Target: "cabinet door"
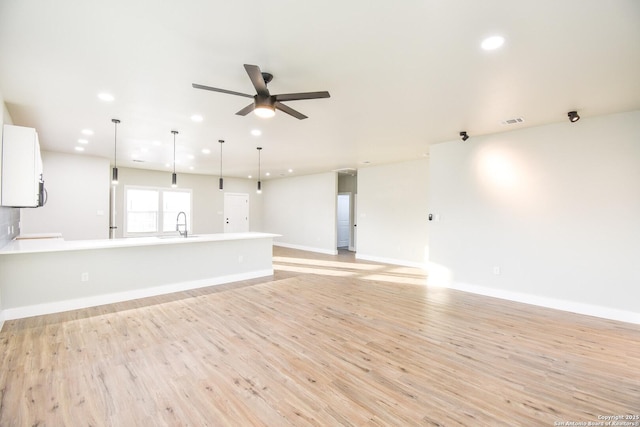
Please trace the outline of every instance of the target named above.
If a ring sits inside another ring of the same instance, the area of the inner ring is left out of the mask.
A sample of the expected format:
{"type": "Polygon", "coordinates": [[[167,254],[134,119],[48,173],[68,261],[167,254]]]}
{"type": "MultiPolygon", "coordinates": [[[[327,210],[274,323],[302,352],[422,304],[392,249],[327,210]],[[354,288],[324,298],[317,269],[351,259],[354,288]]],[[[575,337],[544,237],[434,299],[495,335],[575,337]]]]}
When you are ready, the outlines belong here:
{"type": "Polygon", "coordinates": [[[36,164],[39,153],[36,141],[37,135],[35,129],[31,128],[9,125],[4,125],[2,141],[2,159],[0,205],[16,207],[36,207],[38,203],[39,179],[36,172],[36,164]]]}

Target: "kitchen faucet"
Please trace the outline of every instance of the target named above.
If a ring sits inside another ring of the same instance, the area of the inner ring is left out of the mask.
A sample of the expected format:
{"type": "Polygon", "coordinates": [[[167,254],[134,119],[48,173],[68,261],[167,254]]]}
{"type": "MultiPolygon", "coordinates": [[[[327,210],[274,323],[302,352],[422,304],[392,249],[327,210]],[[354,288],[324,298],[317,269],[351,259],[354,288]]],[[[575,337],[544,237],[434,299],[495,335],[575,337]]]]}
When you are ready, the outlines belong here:
{"type": "Polygon", "coordinates": [[[185,212],[182,211],[178,213],[176,220],[176,231],[178,231],[180,235],[181,236],[185,236],[183,237],[187,238],[187,217],[185,212]],[[181,224],[179,221],[182,214],[184,217],[184,223],[181,224]],[[184,231],[181,231],[180,228],[182,226],[184,227],[184,231]]]}

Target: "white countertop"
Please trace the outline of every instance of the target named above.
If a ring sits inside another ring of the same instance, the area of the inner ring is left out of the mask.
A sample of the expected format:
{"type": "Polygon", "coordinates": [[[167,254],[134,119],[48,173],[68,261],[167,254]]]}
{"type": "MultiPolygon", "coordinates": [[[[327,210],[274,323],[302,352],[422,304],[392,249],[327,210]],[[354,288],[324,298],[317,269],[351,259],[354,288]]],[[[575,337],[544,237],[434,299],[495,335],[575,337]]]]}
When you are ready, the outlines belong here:
{"type": "Polygon", "coordinates": [[[57,232],[59,233],[39,233],[21,234],[14,239],[16,240],[40,239],[61,239],[63,238],[62,233],[57,232]]]}
{"type": "Polygon", "coordinates": [[[91,240],[82,240],[66,241],[60,238],[54,239],[37,239],[15,240],[12,241],[0,249],[0,255],[53,252],[86,250],[143,246],[160,245],[187,244],[207,242],[254,239],[280,237],[276,234],[253,232],[237,233],[202,234],[190,236],[187,238],[177,236],[147,237],[91,240]]]}

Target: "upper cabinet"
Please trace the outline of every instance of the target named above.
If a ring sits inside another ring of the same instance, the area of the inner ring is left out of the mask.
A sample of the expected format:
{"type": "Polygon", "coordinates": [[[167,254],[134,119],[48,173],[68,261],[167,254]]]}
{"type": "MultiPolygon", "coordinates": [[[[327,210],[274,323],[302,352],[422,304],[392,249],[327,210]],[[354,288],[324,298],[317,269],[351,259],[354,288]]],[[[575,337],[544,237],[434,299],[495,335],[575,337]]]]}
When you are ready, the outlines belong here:
{"type": "Polygon", "coordinates": [[[0,162],[0,205],[14,207],[37,207],[43,205],[44,189],[42,163],[37,132],[32,128],[4,124],[3,129],[0,162]]]}

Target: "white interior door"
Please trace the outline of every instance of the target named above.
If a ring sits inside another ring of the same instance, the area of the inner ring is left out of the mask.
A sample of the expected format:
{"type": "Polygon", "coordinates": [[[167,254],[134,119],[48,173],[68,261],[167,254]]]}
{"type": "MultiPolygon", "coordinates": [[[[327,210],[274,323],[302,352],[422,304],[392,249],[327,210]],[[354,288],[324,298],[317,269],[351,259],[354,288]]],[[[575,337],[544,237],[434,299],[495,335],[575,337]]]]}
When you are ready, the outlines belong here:
{"type": "Polygon", "coordinates": [[[224,193],[224,233],[234,233],[249,232],[249,195],[242,193],[224,193]]]}
{"type": "Polygon", "coordinates": [[[357,211],[357,194],[353,194],[353,231],[352,244],[349,250],[355,252],[357,249],[357,224],[358,220],[357,211]]]}
{"type": "Polygon", "coordinates": [[[337,201],[337,247],[350,247],[350,194],[346,193],[347,194],[339,194],[337,201]]]}

